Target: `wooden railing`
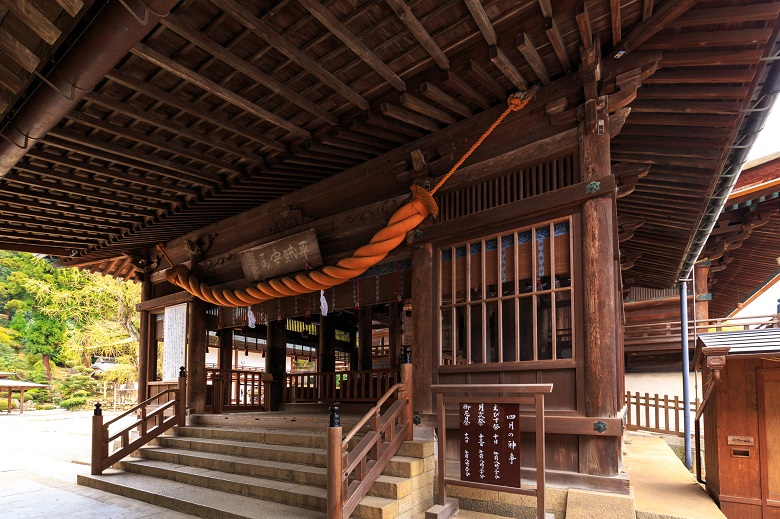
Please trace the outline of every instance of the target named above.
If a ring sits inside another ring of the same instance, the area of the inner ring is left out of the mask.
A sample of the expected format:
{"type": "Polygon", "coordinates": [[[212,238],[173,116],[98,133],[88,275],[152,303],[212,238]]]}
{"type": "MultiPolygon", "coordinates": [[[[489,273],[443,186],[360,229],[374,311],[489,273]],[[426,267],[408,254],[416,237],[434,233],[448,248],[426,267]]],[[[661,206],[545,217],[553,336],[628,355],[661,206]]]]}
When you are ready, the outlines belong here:
{"type": "Polygon", "coordinates": [[[244,411],[270,411],[270,387],[272,380],[272,376],[265,372],[244,369],[240,370],[207,368],[207,381],[211,381],[210,403],[211,411],[216,414],[225,412],[244,411]]]}
{"type": "Polygon", "coordinates": [[[400,371],[388,369],[376,370],[331,372],[288,373],[286,379],[284,401],[289,403],[300,402],[374,402],[387,392],[391,387],[400,382],[400,371]]]}
{"type": "Polygon", "coordinates": [[[331,420],[328,432],[328,466],[327,470],[328,482],[327,494],[328,498],[328,519],[346,519],[350,517],[360,501],[405,441],[412,439],[412,365],[404,362],[401,366],[401,382],[390,387],[371,410],[342,439],[342,429],[337,407],[331,408],[331,420]],[[350,442],[366,424],[370,430],[350,452],[348,448],[350,442]],[[383,413],[380,408],[397,394],[397,398],[383,413]]]}
{"type": "MultiPolygon", "coordinates": [[[[663,395],[633,392],[626,392],[626,428],[633,431],[640,430],[680,436],[684,436],[684,423],[683,419],[684,403],[678,396],[671,397],[667,395],[663,395]]],[[[694,416],[700,404],[699,398],[690,403],[691,414],[694,416]]]]}
{"type": "Polygon", "coordinates": [[[186,381],[182,367],[176,389],[166,389],[104,424],[100,403],[95,404],[95,411],[92,424],[91,474],[97,475],[139,448],[168,430],[172,427],[185,425],[185,417],[186,381]],[[112,450],[112,444],[116,440],[120,440],[120,448],[112,450]],[[112,425],[120,429],[111,432],[112,425]],[[133,433],[138,435],[131,439],[133,433]]]}
{"type": "MultiPolygon", "coordinates": [[[[626,353],[640,353],[644,351],[648,352],[669,349],[679,349],[679,342],[681,338],[681,324],[678,320],[671,322],[661,322],[625,325],[624,330],[624,342],[626,353]]],[[[743,318],[716,319],[698,320],[695,325],[691,319],[688,325],[689,348],[695,348],[693,342],[695,335],[716,332],[780,327],[780,314],[772,314],[772,315],[743,318]]]]}

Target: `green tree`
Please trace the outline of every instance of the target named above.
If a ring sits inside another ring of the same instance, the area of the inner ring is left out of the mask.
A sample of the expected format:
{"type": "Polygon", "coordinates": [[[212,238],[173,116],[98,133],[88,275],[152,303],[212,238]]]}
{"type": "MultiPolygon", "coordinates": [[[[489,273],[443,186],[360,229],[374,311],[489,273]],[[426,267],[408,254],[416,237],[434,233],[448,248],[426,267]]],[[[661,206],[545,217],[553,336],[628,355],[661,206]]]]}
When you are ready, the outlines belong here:
{"type": "Polygon", "coordinates": [[[27,321],[22,334],[22,343],[25,347],[27,353],[35,355],[40,355],[45,372],[46,379],[51,380],[51,360],[56,360],[59,356],[63,346],[67,338],[67,329],[64,323],[57,319],[53,319],[43,314],[34,311],[27,321]]]}

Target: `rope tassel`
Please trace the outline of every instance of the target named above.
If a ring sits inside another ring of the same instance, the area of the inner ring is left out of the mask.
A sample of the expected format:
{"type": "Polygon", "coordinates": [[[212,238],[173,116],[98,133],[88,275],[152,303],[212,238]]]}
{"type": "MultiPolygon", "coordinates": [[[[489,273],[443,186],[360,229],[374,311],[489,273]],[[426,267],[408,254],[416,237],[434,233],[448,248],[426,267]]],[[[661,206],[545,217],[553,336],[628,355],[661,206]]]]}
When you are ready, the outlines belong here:
{"type": "Polygon", "coordinates": [[[409,201],[394,212],[386,226],[375,233],[369,243],[359,248],[349,257],[339,260],[336,265],[323,267],[320,271],[311,271],[260,282],[246,289],[215,289],[197,279],[185,265],[179,265],[171,268],[165,273],[168,281],[202,300],[221,306],[240,307],[289,296],[296,296],[329,289],[361,275],[369,268],[382,261],[388,254],[405,240],[407,233],[415,228],[431,214],[435,219],[438,215],[438,207],[433,197],[438,190],[511,112],[522,110],[531,99],[539,87],[534,86],[527,93],[510,95],[507,108],[436,185],[430,192],[417,185],[411,186],[412,195],[409,201]]]}

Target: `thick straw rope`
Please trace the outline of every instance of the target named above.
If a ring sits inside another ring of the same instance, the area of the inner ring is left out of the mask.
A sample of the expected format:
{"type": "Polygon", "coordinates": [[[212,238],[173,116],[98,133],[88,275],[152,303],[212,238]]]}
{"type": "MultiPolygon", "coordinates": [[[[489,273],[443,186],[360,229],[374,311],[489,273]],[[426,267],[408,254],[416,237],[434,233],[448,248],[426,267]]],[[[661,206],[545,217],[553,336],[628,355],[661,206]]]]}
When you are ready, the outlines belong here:
{"type": "Polygon", "coordinates": [[[509,114],[525,107],[536,91],[536,86],[524,94],[515,94],[509,98],[507,108],[436,185],[430,192],[413,184],[411,199],[393,214],[385,227],[378,231],[367,244],[357,249],[350,257],[342,259],[334,266],[325,266],[319,271],[312,271],[260,282],[246,289],[215,289],[199,281],[185,265],[174,266],[166,272],[167,280],[195,296],[210,303],[230,307],[246,306],[282,297],[301,295],[330,288],[361,275],[369,268],[383,260],[387,254],[403,242],[408,232],[415,228],[429,215],[438,216],[438,208],[432,196],[455,172],[509,114]]]}

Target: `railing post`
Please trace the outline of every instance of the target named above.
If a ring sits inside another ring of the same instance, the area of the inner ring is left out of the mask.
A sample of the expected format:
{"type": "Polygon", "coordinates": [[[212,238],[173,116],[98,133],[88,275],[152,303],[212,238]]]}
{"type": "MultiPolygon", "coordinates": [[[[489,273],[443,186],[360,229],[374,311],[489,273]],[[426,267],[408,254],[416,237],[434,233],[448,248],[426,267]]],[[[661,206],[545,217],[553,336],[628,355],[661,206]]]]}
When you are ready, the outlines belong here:
{"type": "Polygon", "coordinates": [[[92,423],[92,443],[91,466],[91,475],[100,475],[102,472],[102,462],[104,451],[103,447],[104,443],[103,434],[103,419],[101,407],[101,404],[98,402],[94,404],[95,408],[92,423]]]}
{"type": "Polygon", "coordinates": [[[176,414],[178,418],[178,426],[182,427],[186,425],[186,370],[184,366],[181,366],[179,374],[176,407],[176,414]]]}
{"type": "Polygon", "coordinates": [[[342,463],[342,431],[338,406],[335,405],[330,408],[330,420],[328,432],[327,461],[327,475],[328,479],[327,488],[327,496],[328,500],[327,509],[327,515],[328,519],[342,519],[342,513],[344,501],[344,497],[342,493],[343,468],[342,463]]]}
{"type": "Polygon", "coordinates": [[[413,367],[411,363],[411,354],[408,346],[403,348],[400,365],[401,375],[401,382],[405,387],[404,392],[401,396],[407,400],[407,404],[405,408],[404,417],[404,421],[409,424],[407,441],[413,440],[413,404],[412,400],[413,390],[413,367]]]}

